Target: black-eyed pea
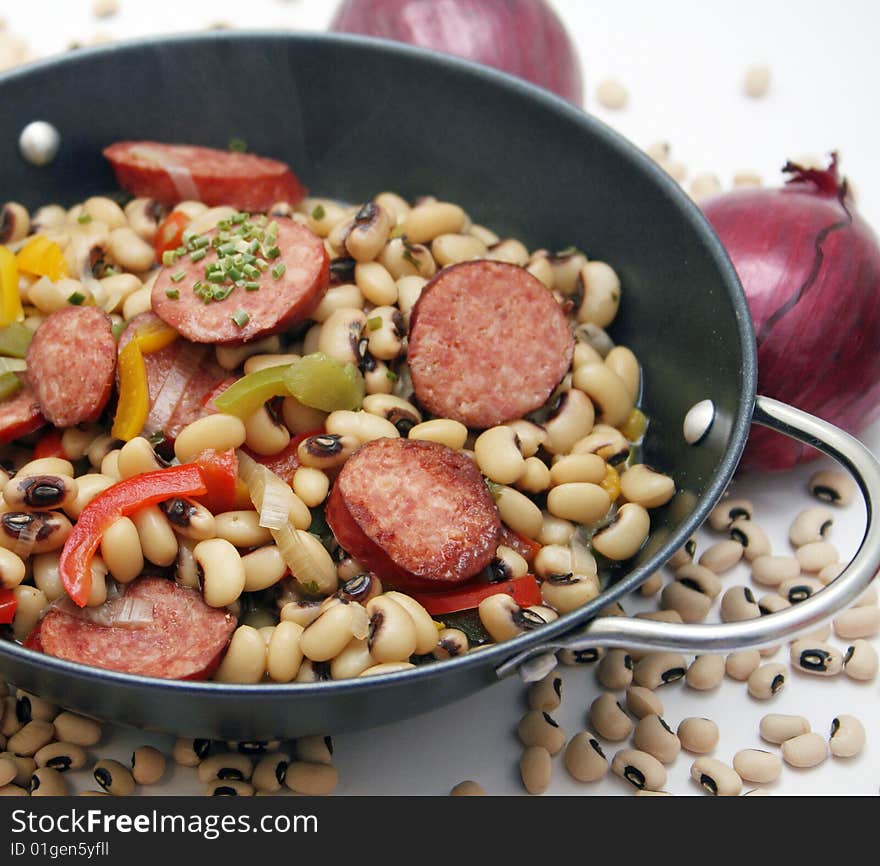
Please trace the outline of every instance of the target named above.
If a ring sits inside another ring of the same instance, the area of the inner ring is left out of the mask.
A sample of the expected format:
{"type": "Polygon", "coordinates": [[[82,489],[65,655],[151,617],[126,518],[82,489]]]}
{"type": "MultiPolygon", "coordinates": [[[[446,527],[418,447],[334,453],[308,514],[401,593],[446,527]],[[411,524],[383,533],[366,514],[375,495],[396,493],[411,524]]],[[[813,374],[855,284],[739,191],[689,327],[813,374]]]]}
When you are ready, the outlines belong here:
{"type": "Polygon", "coordinates": [[[415,651],[420,637],[411,614],[394,599],[384,594],[371,599],[366,606],[366,610],[370,617],[368,643],[370,651],[376,663],[392,663],[406,661],[415,651]]]}
{"type": "Polygon", "coordinates": [[[742,789],[742,780],[738,774],[733,768],[719,760],[707,757],[700,757],[692,765],[690,774],[692,779],[707,793],[713,796],[738,796],[742,789]]]}
{"type": "Polygon", "coordinates": [[[813,496],[822,501],[838,506],[845,506],[851,503],[855,497],[856,487],[851,477],[844,473],[831,470],[822,470],[812,475],[808,482],[808,489],[813,496]]]}
{"type": "MultiPolygon", "coordinates": [[[[43,457],[28,461],[16,469],[16,474],[20,476],[50,475],[55,476],[61,475],[73,478],[75,474],[72,463],[68,460],[58,457],[43,457]]],[[[104,450],[97,459],[98,465],[105,454],[104,450]]],[[[114,441],[110,437],[106,437],[111,445],[114,441]]]]}
{"type": "Polygon", "coordinates": [[[403,608],[409,615],[415,627],[416,639],[415,654],[420,655],[430,654],[436,646],[438,638],[438,629],[432,617],[418,601],[410,596],[397,591],[389,591],[384,594],[386,598],[391,599],[403,608]]]}
{"type": "Polygon", "coordinates": [[[687,565],[693,564],[693,560],[697,547],[697,542],[696,537],[691,537],[683,546],[676,551],[670,559],[667,564],[671,569],[679,569],[687,565]]]}
{"type": "Polygon", "coordinates": [[[646,508],[655,508],[663,505],[671,499],[675,492],[675,485],[672,478],[659,472],[644,464],[635,464],[627,469],[620,477],[621,491],[624,497],[630,502],[634,502],[646,508]]]}
{"type": "Polygon", "coordinates": [[[575,369],[586,364],[600,364],[606,362],[601,354],[589,344],[584,342],[578,341],[576,343],[572,361],[572,369],[575,369]]]}
{"type": "Polygon", "coordinates": [[[281,406],[281,413],[285,424],[292,433],[299,434],[317,429],[322,427],[328,414],[303,404],[294,397],[284,397],[281,406]]]}
{"type": "Polygon", "coordinates": [[[597,574],[576,574],[568,573],[549,573],[540,586],[543,600],[556,611],[564,614],[576,609],[591,601],[599,595],[600,587],[597,574]]]}
{"type": "Polygon", "coordinates": [[[823,584],[816,579],[803,575],[790,580],[786,580],[777,587],[777,594],[788,600],[792,604],[797,604],[809,598],[823,588],[823,584]]]}
{"type": "Polygon", "coordinates": [[[575,525],[571,522],[554,516],[546,512],[542,512],[542,527],[537,539],[543,546],[550,546],[554,545],[565,546],[569,545],[574,535],[575,529],[575,525]]]}
{"type": "Polygon", "coordinates": [[[198,543],[193,550],[193,554],[203,573],[203,598],[210,607],[224,607],[236,601],[244,590],[246,577],[242,559],[237,550],[231,543],[223,538],[211,538],[198,543]]]}
{"type": "Polygon", "coordinates": [[[776,593],[771,593],[765,595],[758,599],[758,605],[762,615],[768,615],[791,607],[791,602],[786,598],[776,593]]]}
{"type": "Polygon", "coordinates": [[[352,638],[340,653],[334,657],[330,663],[330,675],[333,680],[349,679],[359,676],[365,671],[375,666],[375,662],[370,652],[368,641],[364,639],[352,638]]]}
{"type": "MultiPolygon", "coordinates": [[[[9,590],[13,589],[21,584],[25,577],[27,569],[22,558],[15,553],[5,548],[0,548],[0,589],[9,590]]],[[[42,556],[53,556],[53,553],[49,553],[42,556]]]]}
{"type": "Polygon", "coordinates": [[[153,747],[144,745],[137,748],[133,751],[131,759],[131,768],[132,777],[137,784],[144,785],[155,784],[160,781],[166,771],[166,757],[161,751],[153,747]]]}
{"type": "Polygon", "coordinates": [[[531,685],[528,690],[527,697],[529,707],[533,710],[550,711],[558,708],[561,704],[563,680],[559,673],[552,671],[547,676],[531,685]]]}
{"type": "Polygon", "coordinates": [[[662,763],[652,754],[638,749],[624,749],[617,752],[614,756],[611,763],[611,769],[614,774],[628,782],[639,790],[660,790],[665,785],[667,778],[666,770],[662,763]]]}
{"type": "Polygon", "coordinates": [[[149,270],[155,261],[155,249],[126,224],[110,231],[108,240],[107,251],[112,258],[126,270],[137,273],[149,270]]]}
{"type": "Polygon", "coordinates": [[[546,433],[546,440],[543,446],[552,454],[568,454],[577,442],[588,436],[594,426],[595,412],[592,400],[581,389],[574,388],[561,392],[555,401],[543,426],[546,433]]]}
{"type": "Polygon", "coordinates": [[[336,596],[344,600],[355,601],[365,606],[373,598],[384,593],[381,581],[374,573],[364,571],[360,564],[352,560],[352,568],[344,570],[338,566],[337,573],[342,584],[336,592],[336,596]]]}
{"type": "Polygon", "coordinates": [[[544,618],[520,606],[506,593],[497,593],[482,600],[478,607],[478,612],[481,622],[495,643],[514,638],[525,631],[532,630],[546,624],[544,618]]]}
{"type": "Polygon", "coordinates": [[[496,426],[486,430],[477,437],[474,444],[474,450],[476,461],[482,473],[494,482],[501,484],[512,484],[519,480],[525,470],[525,461],[514,430],[506,426],[496,426]]]}
{"type": "Polygon", "coordinates": [[[829,741],[829,746],[832,756],[849,758],[858,755],[864,747],[866,740],[866,732],[860,720],[851,715],[839,715],[832,720],[829,741]]]}
{"type": "Polygon", "coordinates": [[[728,531],[736,520],[751,520],[754,512],[754,508],[751,502],[745,499],[725,499],[711,511],[707,522],[712,529],[721,532],[728,531]]]}
{"type": "Polygon", "coordinates": [[[299,624],[289,621],[281,621],[274,628],[267,648],[266,659],[267,672],[271,681],[284,683],[293,681],[298,673],[303,659],[303,652],[301,646],[301,640],[304,630],[299,624]]]}
{"type": "Polygon", "coordinates": [[[791,644],[790,651],[790,660],[793,669],[820,676],[833,676],[839,673],[843,669],[844,657],[840,650],[829,644],[817,642],[807,639],[800,639],[791,644]]]}
{"type": "Polygon", "coordinates": [[[209,755],[211,744],[210,739],[200,738],[178,738],[172,748],[172,758],[178,766],[196,767],[209,755]]]}
{"type": "Polygon", "coordinates": [[[27,237],[31,229],[31,220],[27,209],[21,203],[10,201],[3,204],[0,208],[0,241],[4,244],[13,244],[27,237]]]}
{"type": "Polygon", "coordinates": [[[222,660],[214,675],[214,680],[219,682],[253,684],[262,680],[267,668],[267,646],[264,638],[257,629],[247,625],[241,625],[235,630],[222,660]]]}
{"type": "Polygon", "coordinates": [[[16,696],[15,711],[20,722],[24,724],[35,719],[43,721],[53,721],[60,711],[58,706],[26,691],[19,689],[16,696]]]}
{"type": "Polygon", "coordinates": [[[404,318],[405,325],[409,328],[409,323],[411,312],[419,298],[423,289],[427,282],[424,277],[417,275],[405,275],[396,279],[395,283],[398,293],[397,305],[404,318]]]}
{"type": "Polygon", "coordinates": [[[211,797],[228,796],[243,796],[247,797],[254,796],[255,792],[255,788],[250,783],[234,780],[223,780],[215,779],[205,785],[205,796],[211,797]]]}
{"type": "Polygon", "coordinates": [[[721,602],[720,615],[723,622],[737,622],[760,617],[761,612],[756,599],[750,588],[746,586],[735,586],[728,589],[724,594],[721,602]]]}
{"type": "Polygon", "coordinates": [[[814,732],[807,732],[782,742],[782,756],[784,761],[791,766],[801,768],[811,768],[817,766],[826,760],[828,753],[828,745],[822,736],[814,732]]]}
{"type": "Polygon", "coordinates": [[[451,233],[436,236],[431,243],[431,253],[438,264],[442,267],[487,256],[488,248],[484,243],[471,235],[451,233]]]}
{"type": "Polygon", "coordinates": [[[67,796],[69,792],[67,783],[63,775],[56,770],[48,767],[40,767],[34,771],[29,782],[29,789],[31,797],[46,796],[67,796]]]}
{"type": "Polygon", "coordinates": [[[35,719],[26,723],[8,738],[7,747],[8,751],[21,756],[32,757],[41,749],[55,739],[55,730],[52,722],[35,719]]]}
{"type": "Polygon", "coordinates": [[[619,308],[621,291],[619,278],[611,266],[602,261],[587,261],[580,270],[577,279],[577,285],[584,296],[577,313],[577,321],[583,323],[590,322],[604,328],[608,327],[614,320],[619,308]]]}
{"type": "Polygon", "coordinates": [[[633,723],[613,694],[606,692],[595,699],[591,704],[588,719],[593,729],[603,738],[615,742],[623,741],[629,736],[633,728],[633,723]]]}
{"type": "Polygon", "coordinates": [[[812,631],[801,635],[798,639],[803,640],[808,639],[813,641],[822,642],[829,640],[831,633],[831,623],[826,623],[812,631]]]}
{"type": "Polygon", "coordinates": [[[750,748],[738,751],[733,758],[733,768],[744,781],[760,784],[768,784],[777,780],[782,771],[782,762],[778,755],[764,750],[750,748]]]}
{"type": "Polygon", "coordinates": [[[135,782],[130,770],[118,761],[110,759],[104,759],[97,762],[93,769],[92,774],[102,789],[116,796],[127,796],[133,794],[135,782]]]}
{"type": "MultiPolygon", "coordinates": [[[[547,497],[547,507],[551,515],[585,525],[592,525],[606,516],[611,504],[610,496],[601,486],[587,482],[571,482],[552,487],[547,497]]],[[[644,520],[634,513],[627,519],[622,531],[614,532],[605,546],[614,551],[629,549],[643,530],[644,520]]],[[[645,541],[642,536],[639,546],[645,541]]]]}
{"type": "Polygon", "coordinates": [[[13,781],[14,784],[25,787],[29,785],[29,780],[37,768],[36,763],[33,757],[18,755],[10,751],[0,753],[0,759],[4,759],[11,762],[15,767],[16,772],[13,781]]]}
{"type": "Polygon", "coordinates": [[[666,652],[658,652],[647,654],[636,663],[634,670],[634,682],[639,685],[652,690],[683,678],[686,674],[687,664],[684,656],[678,653],[666,652]]]}
{"type": "Polygon", "coordinates": [[[62,742],[53,742],[43,747],[35,753],[34,758],[37,767],[48,767],[62,773],[67,771],[79,769],[86,765],[87,755],[83,748],[75,744],[62,742]]]}
{"type": "Polygon", "coordinates": [[[544,746],[552,756],[557,754],[565,744],[566,740],[565,732],[553,718],[546,711],[536,710],[530,710],[520,719],[517,729],[517,735],[524,746],[544,746]]]}
{"type": "MultiPolygon", "coordinates": [[[[846,567],[845,563],[835,562],[824,567],[816,575],[817,579],[824,585],[830,584],[840,576],[846,567]]],[[[868,588],[853,604],[856,606],[860,606],[864,604],[877,604],[877,591],[876,586],[872,584],[868,588]]]]}
{"type": "Polygon", "coordinates": [[[575,454],[588,453],[594,453],[601,457],[611,466],[616,466],[626,461],[630,453],[630,444],[620,431],[605,424],[596,424],[591,433],[579,440],[572,447],[570,452],[575,454]]]}
{"type": "Polygon", "coordinates": [[[634,353],[628,347],[617,345],[609,352],[604,361],[625,383],[633,402],[638,399],[641,389],[641,371],[639,362],[634,353]]]}
{"type": "Polygon", "coordinates": [[[704,621],[712,606],[712,598],[691,583],[689,577],[682,580],[675,580],[669,583],[663,588],[661,596],[661,605],[664,610],[670,610],[678,612],[684,622],[694,623],[704,621]]]}
{"type": "Polygon", "coordinates": [[[117,467],[121,478],[128,478],[144,472],[155,471],[160,469],[164,466],[157,456],[150,442],[144,437],[135,437],[124,444],[120,450],[117,467]]]}
{"type": "Polygon", "coordinates": [[[396,216],[371,200],[366,203],[358,210],[344,239],[345,251],[358,262],[371,262],[382,250],[396,223],[396,216]]]}
{"type": "Polygon", "coordinates": [[[761,738],[770,743],[778,745],[797,736],[810,732],[811,728],[807,719],[801,716],[782,714],[767,714],[760,719],[759,730],[761,738]]]}
{"type": "Polygon", "coordinates": [[[287,427],[278,421],[265,405],[260,407],[245,420],[245,443],[250,450],[257,454],[267,456],[277,454],[286,448],[290,441],[290,433],[287,427]]]}
{"type": "Polygon", "coordinates": [[[360,308],[350,307],[342,307],[331,312],[322,325],[318,336],[316,349],[342,363],[357,364],[360,360],[358,354],[358,344],[364,332],[367,316],[360,308]]]}
{"type": "Polygon", "coordinates": [[[404,277],[413,276],[429,279],[436,273],[437,266],[429,249],[424,245],[413,241],[407,237],[392,237],[385,245],[378,256],[378,261],[390,274],[397,281],[404,277]]]}
{"type": "Polygon", "coordinates": [[[537,795],[546,791],[549,786],[552,775],[552,760],[549,751],[542,746],[534,745],[526,748],[522,753],[519,764],[521,778],[524,787],[529,794],[537,795]]]}
{"type": "Polygon", "coordinates": [[[72,530],[72,525],[63,513],[52,511],[31,511],[16,510],[3,512],[0,516],[0,546],[22,557],[29,555],[50,552],[61,548],[72,530]]]}
{"type": "Polygon", "coordinates": [[[574,389],[584,392],[595,406],[598,422],[617,428],[626,422],[633,408],[634,402],[625,382],[609,367],[604,364],[585,364],[575,370],[573,380],[574,389]]]}
{"type": "MultiPolygon", "coordinates": [[[[435,659],[441,660],[455,657],[467,653],[469,646],[469,642],[466,634],[459,629],[453,628],[445,628],[439,631],[437,638],[437,644],[432,653],[435,659]]],[[[548,707],[549,710],[555,707],[548,707]]]]}
{"type": "Polygon", "coordinates": [[[786,581],[792,580],[800,576],[800,564],[796,558],[791,556],[783,556],[763,555],[754,559],[751,563],[751,575],[753,580],[760,585],[771,587],[775,587],[786,581]]]}
{"type": "Polygon", "coordinates": [[[261,758],[254,768],[251,781],[256,790],[272,793],[280,791],[285,782],[287,770],[290,762],[290,756],[283,753],[271,753],[261,758]]]}
{"type": "Polygon", "coordinates": [[[414,669],[415,665],[409,662],[404,662],[387,662],[373,665],[360,673],[357,677],[363,677],[380,676],[388,674],[401,672],[414,669]]]}
{"type": "Polygon", "coordinates": [[[505,262],[517,265],[525,268],[529,260],[529,254],[528,250],[522,242],[513,238],[504,238],[493,244],[489,245],[486,256],[487,260],[505,262]]]}
{"type": "Polygon", "coordinates": [[[789,539],[793,547],[797,549],[808,544],[825,540],[833,525],[834,516],[829,509],[819,506],[814,506],[801,511],[792,523],[789,530],[789,539]]]}
{"type": "Polygon", "coordinates": [[[84,747],[90,747],[95,745],[100,741],[102,734],[102,729],[100,724],[94,720],[65,710],[55,717],[53,721],[56,737],[60,740],[84,747]]]}
{"type": "Polygon", "coordinates": [[[456,234],[462,231],[465,226],[466,215],[462,208],[452,203],[437,201],[429,201],[422,204],[416,205],[405,215],[401,224],[401,231],[413,243],[420,244],[432,241],[439,236],[445,234],[456,234]]]}
{"type": "Polygon", "coordinates": [[[632,658],[625,649],[610,649],[601,660],[597,669],[597,678],[602,686],[611,691],[621,691],[629,687],[632,681],[634,664],[632,658]]]}
{"type": "Polygon", "coordinates": [[[575,650],[567,649],[561,650],[558,655],[558,659],[560,663],[566,666],[577,666],[595,664],[604,654],[604,650],[600,647],[590,647],[583,649],[575,650]]]}
{"type": "Polygon", "coordinates": [[[844,659],[844,671],[851,678],[858,681],[870,681],[876,678],[880,663],[876,649],[869,641],[861,639],[854,641],[852,645],[848,647],[844,659]]]}
{"type": "Polygon", "coordinates": [[[4,757],[0,757],[0,788],[13,783],[18,773],[18,768],[16,764],[12,759],[4,757]]]}
{"type": "Polygon", "coordinates": [[[587,263],[587,257],[579,251],[573,249],[550,254],[546,257],[553,268],[554,280],[554,287],[566,296],[575,294],[578,288],[578,282],[581,271],[587,263]]]}
{"type": "Polygon", "coordinates": [[[259,514],[254,511],[239,510],[221,513],[215,517],[215,529],[216,537],[225,540],[234,546],[240,548],[252,548],[272,543],[271,533],[267,528],[259,526],[259,514]]]}
{"type": "Polygon", "coordinates": [[[9,510],[26,509],[49,509],[68,508],[76,499],[78,491],[76,480],[66,475],[32,474],[24,475],[20,472],[4,486],[2,496],[9,510]]]}
{"type": "Polygon", "coordinates": [[[786,680],[786,667],[777,663],[769,663],[758,666],[749,676],[747,682],[748,691],[751,696],[759,700],[768,700],[776,695],[784,688],[786,680]]]}
{"type": "Polygon", "coordinates": [[[181,463],[189,462],[196,455],[207,449],[226,450],[232,448],[238,448],[245,442],[246,432],[244,424],[238,417],[221,413],[217,413],[203,417],[186,426],[176,438],[174,447],[176,456],[181,463]]]}
{"type": "Polygon", "coordinates": [[[321,602],[308,600],[296,600],[284,604],[280,611],[280,620],[293,622],[305,628],[313,622],[321,615],[322,611],[321,602]]]}
{"type": "Polygon", "coordinates": [[[716,654],[706,654],[697,656],[688,668],[685,678],[685,682],[690,688],[700,691],[707,691],[717,688],[722,682],[725,670],[724,656],[716,654]]]}
{"type": "Polygon", "coordinates": [[[299,638],[299,649],[302,655],[313,661],[324,662],[329,661],[342,652],[352,638],[365,639],[370,628],[370,617],[364,607],[356,602],[345,602],[333,599],[320,616],[306,628],[299,638]]]}
{"type": "Polygon", "coordinates": [[[626,689],[626,707],[637,719],[642,719],[649,715],[656,715],[661,716],[663,712],[663,705],[659,698],[654,691],[643,686],[631,685],[626,689]]]}
{"type": "Polygon", "coordinates": [[[595,484],[601,484],[606,475],[606,462],[596,454],[573,454],[559,457],[553,461],[550,471],[550,478],[552,486],[557,486],[561,484],[584,482],[595,484]]]}
{"type": "Polygon", "coordinates": [[[23,642],[34,629],[43,613],[49,605],[49,600],[43,592],[35,587],[21,584],[12,590],[16,603],[15,612],[12,623],[12,628],[15,639],[23,642]]]}
{"type": "MultiPolygon", "coordinates": [[[[511,487],[500,485],[494,490],[494,498],[502,521],[511,529],[531,539],[536,539],[541,533],[543,526],[543,518],[541,510],[531,499],[511,487]]],[[[565,494],[564,501],[573,508],[573,503],[578,494],[565,494]]]]}
{"type": "Polygon", "coordinates": [[[82,511],[97,495],[116,483],[115,479],[100,473],[91,473],[77,477],[78,494],[76,500],[65,509],[65,514],[74,519],[78,519],[82,511]]]}
{"type": "Polygon", "coordinates": [[[681,743],[678,737],[659,714],[648,714],[640,719],[636,725],[633,735],[633,742],[636,748],[650,754],[664,764],[670,764],[674,762],[681,749],[681,743]]]}
{"type": "Polygon", "coordinates": [[[312,796],[330,795],[335,789],[338,783],[338,770],[331,764],[294,761],[288,765],[285,777],[285,785],[295,793],[312,796]]]}
{"type": "Polygon", "coordinates": [[[573,779],[579,782],[595,782],[605,776],[609,765],[601,746],[595,736],[588,731],[583,731],[573,736],[566,747],[564,758],[565,768],[573,779]]]}
{"type": "Polygon", "coordinates": [[[175,497],[160,503],[159,507],[166,516],[174,531],[182,537],[197,541],[213,538],[216,534],[214,516],[208,509],[198,503],[182,497],[175,497]]]}
{"type": "Polygon", "coordinates": [[[849,640],[866,638],[874,636],[880,631],[880,608],[869,606],[862,606],[849,609],[838,615],[833,621],[834,630],[838,637],[849,640]]]}
{"type": "Polygon", "coordinates": [[[529,457],[524,460],[524,468],[522,474],[515,482],[517,488],[527,493],[536,494],[542,493],[550,487],[552,482],[550,469],[539,457],[529,457]]]}
{"type": "Polygon", "coordinates": [[[799,563],[802,571],[815,574],[827,566],[840,561],[840,554],[832,543],[825,541],[820,541],[809,543],[797,548],[795,556],[799,563]]]}
{"type": "Polygon", "coordinates": [[[287,575],[288,567],[277,547],[273,544],[268,544],[241,556],[241,560],[245,576],[243,592],[257,592],[278,584],[287,575]]]}
{"type": "Polygon", "coordinates": [[[168,566],[175,562],[178,552],[178,541],[170,522],[158,505],[147,505],[134,512],[130,518],[136,529],[144,558],[155,564],[163,567],[168,566]]]}
{"type": "Polygon", "coordinates": [[[253,761],[246,755],[236,752],[226,752],[207,757],[199,763],[197,770],[199,780],[205,784],[216,779],[236,781],[249,781],[253,771],[253,761]]]}
{"type": "Polygon", "coordinates": [[[759,556],[771,554],[771,547],[769,539],[762,528],[749,519],[741,518],[733,521],[728,531],[730,538],[742,544],[744,558],[750,562],[759,556]]]}
{"type": "Polygon", "coordinates": [[[699,565],[705,567],[719,575],[725,573],[737,565],[743,556],[743,548],[740,543],[732,539],[728,539],[716,543],[705,550],[699,559],[699,565]]]}

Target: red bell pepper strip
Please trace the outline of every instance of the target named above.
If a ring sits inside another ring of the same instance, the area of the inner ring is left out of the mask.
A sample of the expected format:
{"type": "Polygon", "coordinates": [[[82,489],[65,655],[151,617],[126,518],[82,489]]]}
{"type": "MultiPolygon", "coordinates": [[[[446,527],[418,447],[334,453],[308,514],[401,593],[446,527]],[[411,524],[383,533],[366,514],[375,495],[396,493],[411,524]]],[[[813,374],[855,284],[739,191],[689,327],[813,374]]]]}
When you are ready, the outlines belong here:
{"type": "Polygon", "coordinates": [[[191,220],[187,215],[180,211],[174,210],[159,224],[154,243],[157,261],[162,265],[163,253],[173,250],[181,246],[183,233],[191,220]]]}
{"type": "Polygon", "coordinates": [[[214,514],[224,513],[235,509],[236,497],[236,483],[238,471],[238,463],[234,449],[219,451],[215,449],[207,449],[196,456],[192,461],[201,469],[207,491],[204,495],[193,498],[214,514]]]}
{"type": "Polygon", "coordinates": [[[33,458],[38,459],[52,457],[65,458],[65,453],[62,446],[62,431],[53,427],[43,435],[37,442],[34,448],[33,458]]]}
{"type": "Polygon", "coordinates": [[[484,584],[473,584],[447,591],[431,593],[408,593],[417,601],[433,616],[437,616],[477,608],[483,599],[502,592],[511,595],[520,607],[543,604],[540,588],[534,576],[528,573],[522,577],[506,581],[484,584]]]}
{"type": "Polygon", "coordinates": [[[8,624],[12,623],[18,604],[17,598],[12,590],[6,589],[0,589],[0,624],[8,624]]]}
{"type": "Polygon", "coordinates": [[[203,495],[207,492],[202,470],[194,464],[186,464],[137,475],[120,481],[98,495],[83,510],[65,543],[59,561],[59,574],[66,592],[79,607],[85,606],[91,591],[91,560],[100,543],[102,535],[106,528],[121,516],[126,516],[142,508],[174,497],[203,495]]]}

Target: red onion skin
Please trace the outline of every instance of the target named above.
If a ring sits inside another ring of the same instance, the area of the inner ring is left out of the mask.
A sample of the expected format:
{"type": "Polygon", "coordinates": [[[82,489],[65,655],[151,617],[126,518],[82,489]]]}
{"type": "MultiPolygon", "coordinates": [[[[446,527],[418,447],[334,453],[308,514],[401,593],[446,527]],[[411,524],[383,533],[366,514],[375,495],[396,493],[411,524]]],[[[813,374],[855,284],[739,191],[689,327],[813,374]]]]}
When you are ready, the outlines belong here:
{"type": "Polygon", "coordinates": [[[331,30],[385,38],[452,54],[490,66],[523,78],[556,93],[579,107],[583,105],[582,82],[577,53],[562,23],[545,0],[345,0],[339,7],[331,24],[331,30]]]}
{"type": "MultiPolygon", "coordinates": [[[[835,156],[826,171],[804,170],[789,164],[783,169],[795,175],[783,188],[738,190],[716,196],[700,204],[721,239],[743,284],[754,324],[758,351],[758,392],[796,406],[857,434],[880,413],[880,249],[874,232],[858,214],[844,184],[838,182],[835,156]]],[[[818,451],[763,428],[753,426],[740,468],[754,470],[787,469],[819,455],[818,451]]]]}

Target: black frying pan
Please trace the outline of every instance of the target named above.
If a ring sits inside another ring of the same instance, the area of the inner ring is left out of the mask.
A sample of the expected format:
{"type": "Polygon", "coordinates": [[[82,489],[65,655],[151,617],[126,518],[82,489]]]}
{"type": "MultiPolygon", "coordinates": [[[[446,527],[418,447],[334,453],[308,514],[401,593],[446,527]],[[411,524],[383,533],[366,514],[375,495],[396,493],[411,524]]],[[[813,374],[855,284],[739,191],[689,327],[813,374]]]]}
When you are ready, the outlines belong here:
{"type": "Polygon", "coordinates": [[[661,565],[701,524],[733,475],[753,418],[816,445],[856,470],[872,516],[880,479],[877,463],[860,443],[821,421],[755,395],[755,349],[747,305],[733,268],[705,220],[674,181],[629,143],[586,114],[545,92],[486,68],[394,44],[351,37],[221,33],[85,50],[0,76],[0,200],[17,200],[32,208],[51,201],[67,204],[116,189],[100,150],[117,139],[153,139],[226,147],[231,137],[245,138],[251,151],[286,160],[315,194],[359,202],[386,188],[410,197],[429,193],[461,204],[479,221],[535,247],[558,249],[574,244],[617,268],[624,288],[621,312],[612,332],[615,340],[632,347],[644,367],[644,409],[650,418],[644,460],[675,477],[680,493],[653,518],[653,537],[639,558],[608,578],[607,588],[595,601],[535,632],[465,657],[377,678],[306,685],[236,686],[147,679],[79,666],[4,643],[0,646],[0,676],[63,704],[98,716],[185,735],[254,739],[361,728],[417,714],[483,688],[519,666],[526,677],[540,676],[554,662],[549,651],[564,646],[614,645],[720,652],[777,642],[828,617],[864,589],[880,564],[880,531],[871,523],[861,550],[845,575],[817,596],[787,611],[736,625],[681,626],[620,618],[591,620],[602,607],[635,587],[661,565]],[[22,161],[17,142],[21,127],[36,118],[53,123],[63,139],[54,162],[40,169],[22,161]],[[705,400],[707,430],[696,445],[686,443],[681,427],[692,406],[705,400]]]}

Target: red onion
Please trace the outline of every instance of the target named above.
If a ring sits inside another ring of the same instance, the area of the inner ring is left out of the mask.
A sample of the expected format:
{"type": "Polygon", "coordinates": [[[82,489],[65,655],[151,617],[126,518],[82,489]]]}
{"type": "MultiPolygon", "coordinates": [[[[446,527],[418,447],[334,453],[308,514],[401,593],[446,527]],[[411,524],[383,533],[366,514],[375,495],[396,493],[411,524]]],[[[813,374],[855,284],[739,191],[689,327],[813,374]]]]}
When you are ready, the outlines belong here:
{"type": "MultiPolygon", "coordinates": [[[[836,154],[826,170],[807,169],[788,162],[782,171],[792,176],[783,188],[739,190],[716,196],[700,204],[724,244],[744,287],[753,320],[758,350],[758,392],[808,411],[857,434],[880,412],[880,248],[875,234],[857,212],[845,182],[838,179],[836,154]]],[[[757,426],[752,430],[741,467],[755,469],[784,469],[817,456],[819,452],[757,426]]]]}
{"type": "Polygon", "coordinates": [[[340,6],[331,24],[332,31],[355,33],[395,40],[460,56],[518,76],[554,92],[578,106],[582,106],[582,84],[577,53],[562,23],[545,0],[346,0],[340,6]]]}

